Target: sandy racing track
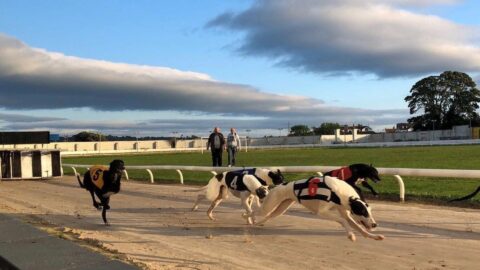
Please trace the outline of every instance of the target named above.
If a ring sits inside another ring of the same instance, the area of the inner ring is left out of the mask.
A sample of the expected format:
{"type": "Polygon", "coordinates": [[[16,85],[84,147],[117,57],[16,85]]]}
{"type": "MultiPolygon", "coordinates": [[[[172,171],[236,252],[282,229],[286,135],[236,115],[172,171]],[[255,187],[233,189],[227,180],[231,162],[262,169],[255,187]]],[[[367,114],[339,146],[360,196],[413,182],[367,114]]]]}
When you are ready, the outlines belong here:
{"type": "Polygon", "coordinates": [[[80,188],[72,176],[59,180],[37,181],[5,181],[0,183],[0,211],[31,222],[40,220],[42,224],[49,224],[58,231],[72,234],[86,242],[94,242],[106,249],[123,254],[128,260],[140,263],[147,269],[480,269],[480,209],[445,208],[427,205],[372,202],[373,214],[380,226],[378,232],[387,236],[383,242],[366,239],[357,234],[357,243],[350,242],[342,228],[336,223],[319,219],[298,206],[293,207],[287,214],[272,221],[263,227],[247,226],[241,216],[242,211],[238,201],[232,198],[221,204],[216,213],[217,221],[210,221],[205,213],[208,204],[202,204],[198,212],[190,212],[194,194],[182,191],[199,187],[175,185],[155,185],[124,181],[121,193],[112,197],[109,217],[112,227],[103,226],[99,211],[93,208],[89,194],[80,188]]]}

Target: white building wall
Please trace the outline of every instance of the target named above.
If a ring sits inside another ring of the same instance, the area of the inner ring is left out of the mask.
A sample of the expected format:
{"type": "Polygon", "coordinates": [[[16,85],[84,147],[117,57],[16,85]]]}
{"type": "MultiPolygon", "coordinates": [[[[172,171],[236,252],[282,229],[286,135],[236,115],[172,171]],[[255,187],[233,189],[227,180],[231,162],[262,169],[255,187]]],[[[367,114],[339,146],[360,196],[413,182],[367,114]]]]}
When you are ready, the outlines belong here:
{"type": "MultiPolygon", "coordinates": [[[[311,136],[297,136],[293,137],[285,136],[254,138],[242,138],[242,146],[244,146],[248,140],[248,147],[293,146],[298,146],[307,145],[316,146],[350,143],[374,143],[407,142],[457,139],[468,139],[472,137],[469,126],[458,126],[450,130],[425,131],[417,132],[384,133],[374,134],[363,134],[349,135],[340,135],[338,129],[335,135],[311,136]]],[[[27,149],[31,150],[35,149],[39,150],[44,149],[56,149],[61,150],[64,155],[76,154],[77,155],[98,153],[104,154],[164,151],[184,151],[205,149],[207,140],[203,139],[188,140],[176,139],[176,148],[172,148],[172,141],[168,140],[136,141],[114,141],[92,142],[54,142],[49,144],[11,145],[1,145],[0,149],[27,149]]]]}

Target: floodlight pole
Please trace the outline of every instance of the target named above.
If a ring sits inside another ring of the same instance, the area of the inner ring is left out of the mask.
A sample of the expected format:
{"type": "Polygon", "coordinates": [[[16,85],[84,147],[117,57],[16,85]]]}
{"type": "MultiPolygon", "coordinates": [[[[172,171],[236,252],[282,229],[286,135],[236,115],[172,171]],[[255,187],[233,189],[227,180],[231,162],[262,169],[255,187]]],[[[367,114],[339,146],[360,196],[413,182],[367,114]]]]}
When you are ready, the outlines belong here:
{"type": "Polygon", "coordinates": [[[139,137],[139,132],[138,130],[135,132],[136,136],[136,152],[139,152],[139,140],[138,135],[139,137]]]}

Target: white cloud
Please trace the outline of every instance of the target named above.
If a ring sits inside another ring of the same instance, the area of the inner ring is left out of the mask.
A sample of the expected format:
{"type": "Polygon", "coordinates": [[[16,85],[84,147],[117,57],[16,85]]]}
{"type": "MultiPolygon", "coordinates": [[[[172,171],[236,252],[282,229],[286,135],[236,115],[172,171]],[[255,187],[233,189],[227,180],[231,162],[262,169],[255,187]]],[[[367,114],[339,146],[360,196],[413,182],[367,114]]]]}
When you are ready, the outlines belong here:
{"type": "Polygon", "coordinates": [[[43,123],[41,122],[59,121],[66,120],[65,118],[55,117],[48,117],[32,116],[20,114],[2,113],[0,113],[0,121],[10,123],[27,123],[38,122],[43,123]]]}
{"type": "Polygon", "coordinates": [[[249,86],[215,81],[205,74],[181,71],[169,68],[133,65],[72,57],[30,47],[19,41],[4,35],[0,35],[0,105],[5,108],[24,109],[40,109],[88,107],[98,110],[163,110],[196,111],[215,113],[258,115],[267,114],[283,107],[297,108],[322,103],[322,101],[304,97],[292,97],[263,93],[249,86]]]}
{"type": "MultiPolygon", "coordinates": [[[[140,121],[125,120],[77,121],[67,120],[36,122],[14,122],[8,123],[1,129],[8,130],[49,130],[53,133],[68,134],[72,134],[87,130],[92,131],[97,131],[105,134],[120,135],[163,136],[172,136],[173,130],[179,134],[203,136],[207,136],[214,126],[221,127],[225,133],[232,127],[236,127],[240,134],[246,134],[246,129],[251,130],[250,134],[254,136],[275,135],[279,134],[279,128],[283,128],[282,134],[285,135],[288,125],[292,126],[296,124],[306,124],[310,126],[317,126],[324,121],[331,121],[335,122],[335,119],[331,119],[319,117],[317,118],[301,119],[295,118],[255,119],[251,120],[234,118],[235,119],[205,119],[201,120],[197,119],[175,119],[171,120],[165,119],[160,119],[140,121]]],[[[383,119],[376,119],[374,122],[366,120],[359,122],[354,118],[345,118],[339,117],[345,121],[339,123],[360,124],[367,124],[374,128],[386,126],[391,126],[395,123],[404,121],[405,119],[401,117],[390,116],[383,119]]]]}
{"type": "Polygon", "coordinates": [[[436,16],[424,14],[402,8],[402,6],[423,6],[443,4],[453,4],[459,1],[439,0],[427,0],[421,1],[399,0],[392,1],[380,0],[306,0],[302,1],[288,0],[259,0],[248,9],[237,14],[227,13],[220,15],[209,23],[209,27],[220,27],[244,33],[243,43],[237,49],[243,55],[262,56],[273,59],[280,65],[291,67],[304,71],[326,74],[334,74],[359,73],[374,74],[380,77],[409,76],[417,76],[449,70],[457,70],[467,72],[480,72],[480,47],[476,41],[480,36],[477,30],[436,16]]]}
{"type": "MultiPolygon", "coordinates": [[[[336,121],[378,121],[392,114],[406,116],[406,110],[379,110],[337,107],[329,106],[320,100],[301,96],[290,96],[265,93],[247,85],[231,84],[214,80],[209,75],[193,72],[186,72],[164,67],[141,66],[73,57],[30,47],[18,40],[0,34],[0,107],[17,110],[79,108],[90,108],[94,110],[113,111],[138,110],[143,111],[168,111],[189,112],[233,116],[263,117],[269,119],[285,119],[313,123],[322,119],[336,121]]],[[[62,124],[75,128],[73,123],[59,121],[50,124],[50,128],[62,124]]],[[[20,123],[13,124],[9,127],[23,128],[20,123]]]]}

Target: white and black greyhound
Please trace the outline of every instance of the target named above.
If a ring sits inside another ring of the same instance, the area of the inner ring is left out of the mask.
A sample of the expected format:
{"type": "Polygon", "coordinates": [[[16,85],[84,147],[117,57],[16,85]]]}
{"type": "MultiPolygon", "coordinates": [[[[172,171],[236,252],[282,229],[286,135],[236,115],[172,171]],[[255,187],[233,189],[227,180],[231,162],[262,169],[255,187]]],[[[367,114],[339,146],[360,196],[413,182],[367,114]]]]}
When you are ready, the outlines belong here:
{"type": "MultiPolygon", "coordinates": [[[[199,204],[202,200],[207,199],[212,202],[207,212],[207,216],[214,221],[213,210],[220,204],[222,200],[227,199],[229,193],[241,199],[241,204],[249,215],[252,211],[252,204],[255,197],[262,199],[268,194],[268,186],[283,184],[284,178],[282,174],[279,170],[275,171],[261,168],[254,168],[252,169],[248,169],[226,172],[216,175],[210,179],[208,184],[202,188],[195,191],[205,191],[205,193],[198,195],[192,210],[193,211],[197,210],[199,204]]],[[[249,224],[251,224],[251,219],[248,219],[249,224]]]]}
{"type": "Polygon", "coordinates": [[[355,241],[356,237],[352,228],[358,231],[365,237],[377,240],[384,240],[384,235],[370,233],[377,225],[371,213],[369,205],[361,200],[357,192],[347,183],[334,177],[325,176],[323,177],[314,177],[307,179],[291,182],[274,188],[264,200],[260,208],[250,215],[244,214],[244,218],[253,218],[254,224],[262,224],[270,219],[284,214],[296,201],[315,214],[340,223],[347,230],[348,237],[351,241],[355,241]],[[259,221],[257,220],[260,215],[264,218],[259,221]]]}

